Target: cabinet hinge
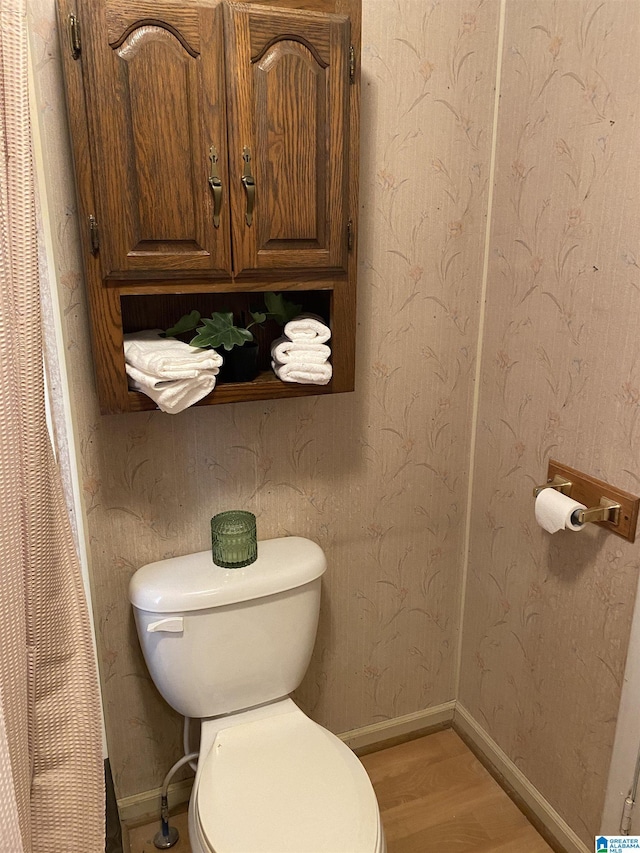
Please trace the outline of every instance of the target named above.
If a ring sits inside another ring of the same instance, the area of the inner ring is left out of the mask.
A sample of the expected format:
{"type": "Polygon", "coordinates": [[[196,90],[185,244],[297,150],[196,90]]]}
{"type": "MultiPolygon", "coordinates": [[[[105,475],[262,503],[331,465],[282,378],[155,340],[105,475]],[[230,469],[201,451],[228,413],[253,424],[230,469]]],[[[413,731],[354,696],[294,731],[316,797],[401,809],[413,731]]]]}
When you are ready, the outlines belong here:
{"type": "Polygon", "coordinates": [[[79,59],[81,54],[81,42],[80,27],[78,19],[75,14],[70,14],[68,19],[70,43],[72,58],[75,60],[79,59]]]}
{"type": "Polygon", "coordinates": [[[355,50],[353,45],[350,45],[349,50],[349,78],[350,84],[355,84],[356,69],[356,65],[355,50]]]}
{"type": "Polygon", "coordinates": [[[352,219],[349,219],[347,225],[347,245],[348,251],[352,251],[353,247],[353,224],[352,219]]]}
{"type": "Polygon", "coordinates": [[[89,215],[88,219],[89,223],[89,231],[91,252],[94,256],[99,252],[99,231],[97,221],[94,215],[89,215]]]}

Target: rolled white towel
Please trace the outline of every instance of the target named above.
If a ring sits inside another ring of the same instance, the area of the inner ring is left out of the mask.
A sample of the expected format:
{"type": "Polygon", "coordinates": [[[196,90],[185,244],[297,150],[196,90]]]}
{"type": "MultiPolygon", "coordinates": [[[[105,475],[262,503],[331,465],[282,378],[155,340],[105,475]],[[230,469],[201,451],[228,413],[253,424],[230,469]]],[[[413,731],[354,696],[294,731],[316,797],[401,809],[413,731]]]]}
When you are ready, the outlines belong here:
{"type": "Polygon", "coordinates": [[[218,369],[200,371],[195,378],[166,380],[145,372],[125,363],[125,368],[130,380],[129,385],[134,390],[141,391],[154,400],[160,409],[166,413],[175,414],[193,405],[213,390],[215,386],[218,369]]]}
{"type": "Polygon", "coordinates": [[[303,342],[325,343],[331,338],[331,331],[329,328],[319,316],[312,314],[302,314],[287,323],[284,328],[284,334],[293,342],[303,342]]]}
{"type": "Polygon", "coordinates": [[[196,378],[202,370],[217,370],[222,364],[222,357],[214,350],[195,347],[172,338],[159,337],[161,330],[155,329],[124,335],[124,343],[125,361],[134,367],[163,379],[183,379],[196,378]]]}
{"type": "Polygon", "coordinates": [[[280,364],[272,360],[272,367],[277,377],[283,381],[288,382],[302,384],[307,384],[326,385],[331,380],[332,374],[332,365],[327,362],[320,364],[311,362],[291,361],[285,364],[280,364]]]}
{"type": "Polygon", "coordinates": [[[310,342],[292,341],[284,335],[271,343],[271,356],[274,361],[283,364],[293,361],[299,361],[323,364],[330,358],[331,350],[327,344],[310,342]]]}

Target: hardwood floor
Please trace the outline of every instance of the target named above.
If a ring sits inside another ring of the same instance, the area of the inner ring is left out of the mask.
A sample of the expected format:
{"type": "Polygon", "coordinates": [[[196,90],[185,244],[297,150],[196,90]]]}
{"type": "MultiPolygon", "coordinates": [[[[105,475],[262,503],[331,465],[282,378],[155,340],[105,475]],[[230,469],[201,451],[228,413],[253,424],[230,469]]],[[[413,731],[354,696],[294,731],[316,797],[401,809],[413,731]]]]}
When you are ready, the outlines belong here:
{"type": "Polygon", "coordinates": [[[438,853],[445,849],[451,853],[552,853],[551,849],[454,731],[449,729],[366,755],[361,758],[376,791],[385,829],[389,853],[438,853]]]}
{"type": "MultiPolygon", "coordinates": [[[[550,848],[454,731],[449,729],[366,755],[361,758],[375,788],[383,820],[389,853],[454,853],[553,853],[550,848]]],[[[153,838],[158,829],[158,821],[129,830],[130,853],[155,853],[153,838]]],[[[180,842],[171,849],[177,853],[191,853],[188,841],[186,813],[182,812],[171,820],[181,834],[180,842]]]]}

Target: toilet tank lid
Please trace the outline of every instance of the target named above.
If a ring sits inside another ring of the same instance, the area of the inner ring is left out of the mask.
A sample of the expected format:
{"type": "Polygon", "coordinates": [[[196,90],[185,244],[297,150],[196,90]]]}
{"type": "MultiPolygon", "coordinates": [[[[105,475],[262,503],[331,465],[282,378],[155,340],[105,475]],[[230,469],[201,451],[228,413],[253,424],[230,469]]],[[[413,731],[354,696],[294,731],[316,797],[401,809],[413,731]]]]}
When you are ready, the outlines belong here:
{"type": "Polygon", "coordinates": [[[135,572],[129,584],[129,600],[138,609],[156,613],[181,612],[213,608],[268,596],[301,586],[321,576],[326,568],[326,559],[323,551],[315,542],[301,537],[285,537],[258,542],[258,559],[247,567],[236,569],[225,569],[213,563],[211,551],[170,558],[145,565],[135,572]]]}

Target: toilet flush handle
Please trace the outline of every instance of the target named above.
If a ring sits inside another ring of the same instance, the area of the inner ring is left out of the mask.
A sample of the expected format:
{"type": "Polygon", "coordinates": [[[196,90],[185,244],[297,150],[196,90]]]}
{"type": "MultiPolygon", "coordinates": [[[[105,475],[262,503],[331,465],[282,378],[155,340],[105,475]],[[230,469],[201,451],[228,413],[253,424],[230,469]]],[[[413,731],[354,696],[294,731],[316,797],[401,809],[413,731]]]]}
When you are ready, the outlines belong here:
{"type": "Polygon", "coordinates": [[[169,617],[148,624],[146,630],[148,632],[169,632],[178,633],[183,632],[184,628],[183,623],[183,617],[169,617]]]}

